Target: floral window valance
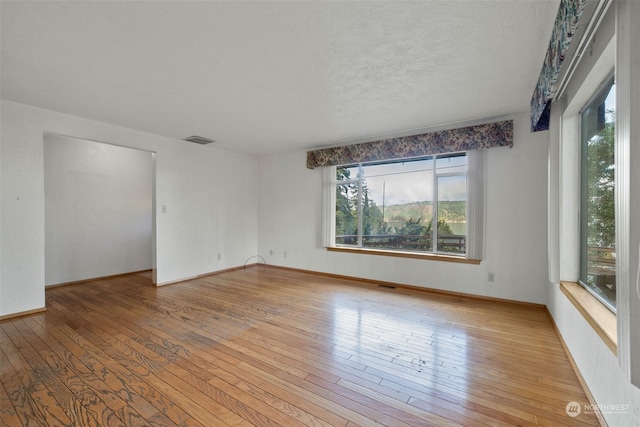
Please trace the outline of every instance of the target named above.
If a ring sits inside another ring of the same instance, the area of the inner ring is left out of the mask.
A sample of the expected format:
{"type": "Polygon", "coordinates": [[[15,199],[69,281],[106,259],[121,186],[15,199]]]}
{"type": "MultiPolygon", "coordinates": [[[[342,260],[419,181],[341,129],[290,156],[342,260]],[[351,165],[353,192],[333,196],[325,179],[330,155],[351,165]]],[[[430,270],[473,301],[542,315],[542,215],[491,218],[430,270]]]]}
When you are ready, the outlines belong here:
{"type": "Polygon", "coordinates": [[[513,120],[499,122],[409,136],[371,142],[316,150],[307,152],[307,168],[312,169],[319,167],[352,164],[424,156],[433,154],[465,151],[495,147],[513,147],[513,120]]]}
{"type": "Polygon", "coordinates": [[[537,131],[548,130],[549,124],[551,100],[557,79],[560,73],[561,67],[574,35],[587,0],[561,0],[559,8],[548,49],[538,81],[531,100],[531,131],[537,131]]]}

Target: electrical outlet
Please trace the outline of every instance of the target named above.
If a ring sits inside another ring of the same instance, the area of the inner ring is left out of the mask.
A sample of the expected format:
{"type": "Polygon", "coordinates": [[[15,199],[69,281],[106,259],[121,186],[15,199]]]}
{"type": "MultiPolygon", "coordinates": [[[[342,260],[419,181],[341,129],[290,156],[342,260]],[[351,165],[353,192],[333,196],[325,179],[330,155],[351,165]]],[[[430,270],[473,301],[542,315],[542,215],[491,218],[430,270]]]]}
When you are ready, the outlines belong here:
{"type": "Polygon", "coordinates": [[[166,205],[162,205],[161,209],[162,213],[166,213],[167,212],[167,208],[166,205]]]}
{"type": "Polygon", "coordinates": [[[488,281],[491,282],[495,282],[495,274],[496,273],[490,272],[488,274],[488,281]]]}
{"type": "Polygon", "coordinates": [[[222,255],[219,253],[217,255],[217,260],[221,260],[222,255]]]}
{"type": "Polygon", "coordinates": [[[284,256],[286,259],[287,255],[287,253],[285,250],[284,252],[284,256]]]}

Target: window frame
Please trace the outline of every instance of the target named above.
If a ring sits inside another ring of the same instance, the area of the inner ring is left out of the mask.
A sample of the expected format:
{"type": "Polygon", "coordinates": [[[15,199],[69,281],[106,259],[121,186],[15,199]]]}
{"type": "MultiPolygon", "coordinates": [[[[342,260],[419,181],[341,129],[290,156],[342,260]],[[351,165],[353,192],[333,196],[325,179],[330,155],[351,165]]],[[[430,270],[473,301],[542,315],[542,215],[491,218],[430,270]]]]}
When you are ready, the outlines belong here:
{"type": "MultiPolygon", "coordinates": [[[[483,206],[481,202],[473,209],[469,204],[470,199],[482,201],[481,191],[476,190],[479,194],[472,198],[469,193],[477,189],[482,189],[483,182],[470,184],[472,174],[476,176],[477,180],[484,179],[484,171],[477,171],[473,173],[470,163],[483,168],[484,164],[484,155],[476,154],[475,157],[472,153],[485,150],[475,150],[435,154],[426,156],[353,164],[332,166],[327,168],[329,176],[327,189],[328,196],[327,223],[327,249],[339,252],[357,252],[381,255],[399,256],[413,258],[447,260],[458,262],[467,260],[476,264],[480,262],[482,245],[475,245],[481,249],[471,254],[469,248],[470,234],[470,212],[483,212],[483,206]],[[430,159],[433,163],[432,181],[433,207],[431,222],[431,250],[427,251],[420,250],[385,248],[369,248],[363,245],[362,179],[362,168],[373,165],[389,164],[418,161],[430,159]],[[467,225],[465,231],[465,253],[438,251],[438,224],[438,178],[464,176],[466,181],[466,190],[465,217],[467,225]],[[335,231],[336,227],[336,190],[338,185],[357,184],[358,196],[357,210],[358,218],[358,233],[355,244],[344,244],[336,243],[335,231]],[[463,172],[439,172],[437,166],[437,159],[456,157],[465,156],[465,166],[463,172]],[[346,180],[337,180],[337,169],[346,167],[358,167],[357,177],[346,180]]],[[[474,231],[475,239],[482,243],[483,215],[477,215],[480,219],[479,224],[474,231]]]]}
{"type": "MultiPolygon", "coordinates": [[[[588,207],[587,172],[588,155],[587,150],[588,140],[585,135],[585,124],[583,121],[583,113],[589,108],[593,107],[594,101],[602,96],[605,91],[615,90],[615,72],[613,69],[597,88],[578,114],[580,125],[579,136],[580,164],[580,188],[579,211],[580,222],[579,239],[578,283],[608,309],[615,314],[617,311],[616,306],[612,304],[596,292],[586,283],[588,256],[588,245],[587,240],[588,226],[587,213],[588,207]]],[[[614,187],[617,185],[614,177],[614,187]]],[[[614,157],[614,168],[615,166],[615,155],[614,157]]]]}

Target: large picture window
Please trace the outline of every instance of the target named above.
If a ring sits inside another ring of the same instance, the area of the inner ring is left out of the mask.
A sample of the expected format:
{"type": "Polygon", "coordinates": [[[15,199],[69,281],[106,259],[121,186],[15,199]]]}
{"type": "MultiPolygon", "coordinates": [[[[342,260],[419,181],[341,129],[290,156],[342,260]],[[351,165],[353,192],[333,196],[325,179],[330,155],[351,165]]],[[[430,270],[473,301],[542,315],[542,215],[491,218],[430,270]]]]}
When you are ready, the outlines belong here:
{"type": "Polygon", "coordinates": [[[335,194],[335,209],[334,234],[335,245],[373,249],[451,254],[463,256],[467,254],[468,226],[467,153],[454,153],[407,160],[340,166],[335,168],[334,190],[335,194]]]}
{"type": "Polygon", "coordinates": [[[615,123],[615,84],[612,76],[581,112],[581,148],[582,156],[581,179],[581,241],[580,282],[609,308],[615,311],[616,301],[616,253],[615,230],[615,168],[614,153],[615,139],[614,135],[615,123]]]}

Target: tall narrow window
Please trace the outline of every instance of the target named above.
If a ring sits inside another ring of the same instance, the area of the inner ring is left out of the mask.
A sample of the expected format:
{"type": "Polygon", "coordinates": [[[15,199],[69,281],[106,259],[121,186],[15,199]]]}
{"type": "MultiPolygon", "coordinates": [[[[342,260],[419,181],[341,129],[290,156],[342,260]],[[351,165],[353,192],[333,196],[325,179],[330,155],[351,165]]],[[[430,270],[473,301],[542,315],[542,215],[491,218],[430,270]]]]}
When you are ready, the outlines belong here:
{"type": "Polygon", "coordinates": [[[581,146],[582,156],[581,179],[581,241],[580,282],[609,308],[615,312],[616,300],[615,198],[615,163],[614,159],[615,99],[614,81],[613,76],[596,94],[581,113],[581,146]]]}
{"type": "Polygon", "coordinates": [[[437,204],[437,220],[433,222],[437,228],[437,243],[436,252],[466,254],[467,216],[467,157],[463,154],[436,158],[436,169],[437,183],[435,187],[437,204]]]}

